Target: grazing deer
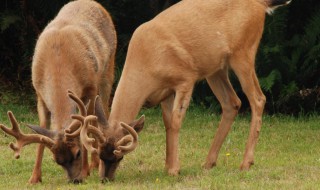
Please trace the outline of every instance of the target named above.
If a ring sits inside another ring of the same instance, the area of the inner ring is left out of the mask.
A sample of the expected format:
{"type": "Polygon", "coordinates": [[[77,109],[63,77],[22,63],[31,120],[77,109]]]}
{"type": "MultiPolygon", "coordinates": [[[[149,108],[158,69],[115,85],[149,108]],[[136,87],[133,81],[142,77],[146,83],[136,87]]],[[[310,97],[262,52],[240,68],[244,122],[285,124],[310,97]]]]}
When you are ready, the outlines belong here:
{"type": "MultiPolygon", "coordinates": [[[[87,104],[89,99],[93,99],[99,94],[103,100],[103,106],[104,110],[108,110],[108,102],[114,78],[114,65],[116,48],[117,42],[115,29],[109,13],[99,4],[90,0],[78,0],[66,4],[60,11],[54,20],[49,23],[39,37],[36,46],[32,66],[32,80],[37,96],[37,108],[39,116],[40,127],[32,126],[34,131],[53,140],[54,144],[54,148],[53,155],[56,162],[68,171],[68,176],[71,181],[79,181],[84,177],[89,174],[89,169],[86,150],[81,151],[80,143],[69,143],[67,138],[64,135],[65,131],[72,121],[70,115],[76,112],[76,104],[68,98],[67,91],[70,90],[84,102],[87,104]],[[83,164],[79,163],[81,159],[83,164]]],[[[36,161],[32,175],[29,181],[31,183],[36,183],[41,182],[41,166],[44,148],[43,142],[39,144],[37,151],[36,161]]],[[[97,155],[92,155],[93,159],[92,167],[97,167],[99,160],[97,155]]],[[[93,114],[93,103],[89,103],[88,114],[93,114]]],[[[75,123],[81,124],[77,120],[75,123]]]]}
{"type": "MultiPolygon", "coordinates": [[[[172,175],[178,175],[180,168],[178,153],[178,140],[180,127],[190,101],[194,85],[199,80],[206,79],[209,85],[222,107],[222,117],[203,168],[209,169],[216,165],[218,154],[222,144],[229,131],[241,105],[241,101],[236,94],[228,78],[228,70],[231,69],[235,72],[250,103],[252,114],[251,127],[245,151],[241,169],[246,171],[254,162],[254,149],[257,143],[262,121],[263,110],[266,99],[260,88],[254,66],[256,53],[263,31],[266,11],[270,12],[276,6],[288,4],[289,0],[184,0],[161,13],[152,20],[140,26],[134,33],[130,42],[124,67],[114,98],[108,123],[99,109],[96,109],[100,131],[83,122],[82,129],[90,128],[86,133],[91,133],[100,139],[98,151],[92,147],[90,143],[84,143],[88,150],[99,153],[102,164],[100,161],[100,175],[102,179],[114,177],[114,173],[122,157],[137,146],[137,134],[143,127],[144,117],[136,121],[132,122],[145,102],[150,106],[161,104],[163,119],[166,130],[166,171],[172,175]]],[[[82,135],[81,140],[91,142],[91,140],[82,135]]],[[[91,116],[89,120],[95,120],[91,116]]]]}

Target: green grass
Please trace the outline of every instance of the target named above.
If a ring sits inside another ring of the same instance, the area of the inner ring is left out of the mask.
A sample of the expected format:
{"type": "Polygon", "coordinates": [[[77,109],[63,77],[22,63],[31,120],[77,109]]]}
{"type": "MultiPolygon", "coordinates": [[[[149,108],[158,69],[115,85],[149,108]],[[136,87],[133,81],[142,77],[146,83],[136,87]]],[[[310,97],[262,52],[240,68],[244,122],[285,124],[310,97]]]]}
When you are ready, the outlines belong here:
{"type": "MultiPolygon", "coordinates": [[[[141,113],[146,115],[145,129],[140,133],[138,149],[127,155],[118,169],[115,182],[100,184],[96,170],[90,175],[82,185],[67,184],[66,175],[60,166],[56,165],[53,160],[50,152],[46,150],[43,162],[42,175],[43,183],[36,185],[31,185],[27,183],[33,168],[35,157],[35,145],[29,145],[24,148],[20,159],[14,159],[13,152],[7,145],[14,140],[0,131],[0,189],[46,189],[50,190],[65,189],[214,189],[320,189],[320,116],[316,114],[307,117],[271,116],[264,116],[264,122],[255,154],[255,162],[250,171],[243,172],[239,170],[249,129],[250,115],[244,115],[238,116],[221,150],[217,167],[210,170],[203,170],[201,166],[205,160],[213,137],[219,122],[219,115],[193,106],[188,112],[180,133],[180,149],[181,175],[177,177],[168,176],[164,171],[165,155],[165,131],[163,126],[161,114],[159,109],[142,110],[141,113]]],[[[20,123],[38,123],[37,116],[35,110],[21,105],[0,105],[0,123],[9,124],[6,114],[7,110],[12,110],[20,123]]],[[[22,125],[23,131],[30,132],[29,130],[22,125]]]]}

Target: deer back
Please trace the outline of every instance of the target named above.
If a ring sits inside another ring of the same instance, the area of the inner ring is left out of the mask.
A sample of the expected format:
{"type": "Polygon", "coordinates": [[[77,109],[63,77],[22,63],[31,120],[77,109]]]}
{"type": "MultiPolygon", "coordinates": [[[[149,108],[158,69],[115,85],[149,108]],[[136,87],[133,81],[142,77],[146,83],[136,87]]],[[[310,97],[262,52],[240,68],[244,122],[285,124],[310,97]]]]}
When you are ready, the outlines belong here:
{"type": "Polygon", "coordinates": [[[37,42],[33,59],[32,68],[32,81],[37,94],[43,101],[48,110],[52,113],[54,118],[50,119],[59,126],[63,125],[63,121],[69,121],[70,115],[75,109],[75,104],[71,107],[71,102],[67,96],[67,90],[71,90],[80,97],[94,97],[97,93],[98,85],[101,81],[109,67],[114,67],[109,63],[115,53],[116,47],[116,35],[112,21],[108,13],[98,3],[88,0],[79,0],[68,4],[64,6],[54,20],[49,23],[40,36],[37,42]]]}

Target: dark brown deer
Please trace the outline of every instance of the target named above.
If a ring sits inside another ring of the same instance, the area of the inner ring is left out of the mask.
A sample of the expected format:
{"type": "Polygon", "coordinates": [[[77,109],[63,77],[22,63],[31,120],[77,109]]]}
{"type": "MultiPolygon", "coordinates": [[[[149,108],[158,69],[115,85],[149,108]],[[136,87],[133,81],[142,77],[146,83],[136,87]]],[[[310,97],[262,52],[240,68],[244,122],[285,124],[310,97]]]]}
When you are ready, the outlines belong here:
{"type": "MultiPolygon", "coordinates": [[[[103,100],[103,104],[104,110],[108,111],[108,102],[114,78],[114,64],[117,40],[114,26],[111,18],[108,12],[99,4],[94,1],[88,0],[78,0],[66,4],[60,11],[54,20],[49,23],[39,37],[35,49],[32,65],[32,80],[37,96],[37,107],[40,123],[40,127],[32,126],[32,129],[38,133],[46,136],[54,142],[54,147],[55,151],[52,151],[55,161],[60,165],[67,170],[69,179],[76,182],[89,175],[89,168],[86,150],[81,151],[81,147],[80,143],[69,143],[68,138],[64,137],[64,132],[72,122],[71,115],[76,112],[76,104],[68,98],[67,91],[70,90],[78,97],[87,104],[89,99],[93,100],[98,93],[103,100]],[[79,163],[81,159],[83,164],[79,163]]],[[[43,142],[37,148],[36,162],[29,183],[36,183],[41,182],[41,166],[44,148],[43,142]]],[[[92,155],[93,161],[91,167],[97,167],[99,163],[99,159],[97,155],[92,155]]],[[[89,103],[88,113],[93,114],[93,103],[89,103]]]]}
{"type": "MultiPolygon", "coordinates": [[[[206,79],[210,87],[222,106],[222,117],[216,134],[203,168],[209,169],[215,166],[220,148],[232,125],[241,105],[241,101],[236,94],[228,78],[228,70],[231,69],[235,72],[250,103],[252,114],[251,127],[241,167],[242,170],[247,170],[254,162],[254,150],[257,143],[261,127],[263,111],[266,99],[260,88],[255,71],[255,57],[264,27],[265,13],[273,10],[276,6],[288,4],[289,0],[184,0],[169,8],[150,21],[140,26],[134,33],[130,42],[124,67],[114,98],[108,123],[101,113],[101,109],[96,109],[100,131],[83,122],[82,130],[91,129],[84,132],[91,133],[97,137],[103,134],[99,139],[105,139],[99,143],[98,152],[102,161],[100,165],[100,177],[112,179],[119,162],[125,154],[133,150],[137,144],[137,133],[142,129],[144,117],[132,123],[144,103],[151,105],[161,104],[163,119],[166,130],[166,170],[171,175],[178,175],[180,168],[178,153],[178,140],[180,127],[190,101],[194,85],[199,80],[206,79]]],[[[81,138],[82,142],[91,141],[83,134],[81,138]]],[[[87,148],[95,152],[91,147],[90,143],[84,143],[87,148]]],[[[95,119],[91,115],[89,120],[95,119]]]]}

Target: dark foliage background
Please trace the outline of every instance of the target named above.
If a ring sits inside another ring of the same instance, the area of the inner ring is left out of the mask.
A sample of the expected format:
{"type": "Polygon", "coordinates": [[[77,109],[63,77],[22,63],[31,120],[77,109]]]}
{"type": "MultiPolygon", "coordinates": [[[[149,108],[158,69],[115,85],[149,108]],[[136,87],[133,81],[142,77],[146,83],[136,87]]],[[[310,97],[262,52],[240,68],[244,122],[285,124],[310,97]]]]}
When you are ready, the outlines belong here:
{"type": "MultiPolygon", "coordinates": [[[[256,61],[256,68],[262,88],[267,97],[266,111],[270,113],[279,113],[294,114],[320,112],[320,0],[293,0],[289,6],[280,8],[271,16],[267,16],[263,38],[260,45],[256,61]]],[[[69,0],[57,0],[53,1],[43,0],[2,0],[0,6],[0,105],[15,101],[24,103],[35,104],[35,100],[31,83],[31,76],[30,69],[35,43],[38,36],[49,21],[56,15],[59,10],[69,0]]],[[[125,58],[128,44],[134,30],[141,24],[151,19],[156,15],[179,0],[98,0],[112,15],[118,34],[117,66],[116,79],[119,79],[125,58]]],[[[202,81],[197,84],[193,98],[193,102],[215,110],[220,110],[219,105],[206,83],[202,81]]],[[[230,75],[234,88],[243,102],[242,111],[248,110],[249,106],[239,84],[232,73],[230,75]]]]}

